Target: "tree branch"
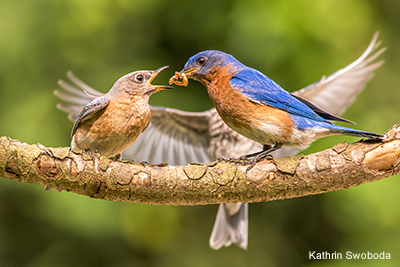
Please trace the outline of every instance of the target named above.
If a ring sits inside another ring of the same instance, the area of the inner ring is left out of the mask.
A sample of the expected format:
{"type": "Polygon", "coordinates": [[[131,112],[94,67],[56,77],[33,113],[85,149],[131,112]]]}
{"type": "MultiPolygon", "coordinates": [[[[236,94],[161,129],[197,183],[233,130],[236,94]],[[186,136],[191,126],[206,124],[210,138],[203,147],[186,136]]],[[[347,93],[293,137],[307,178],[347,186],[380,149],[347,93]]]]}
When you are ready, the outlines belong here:
{"type": "Polygon", "coordinates": [[[6,178],[34,184],[45,185],[56,189],[69,191],[95,198],[116,201],[135,202],[166,205],[192,205],[243,202],[257,202],[292,198],[338,190],[382,179],[400,173],[400,127],[394,126],[387,132],[385,142],[363,141],[350,144],[342,143],[318,153],[260,161],[246,174],[246,167],[228,163],[190,164],[183,166],[153,165],[143,167],[141,164],[108,160],[99,154],[92,156],[87,154],[79,155],[69,152],[69,148],[48,148],[41,145],[30,145],[5,137],[0,137],[0,176],[6,178]]]}

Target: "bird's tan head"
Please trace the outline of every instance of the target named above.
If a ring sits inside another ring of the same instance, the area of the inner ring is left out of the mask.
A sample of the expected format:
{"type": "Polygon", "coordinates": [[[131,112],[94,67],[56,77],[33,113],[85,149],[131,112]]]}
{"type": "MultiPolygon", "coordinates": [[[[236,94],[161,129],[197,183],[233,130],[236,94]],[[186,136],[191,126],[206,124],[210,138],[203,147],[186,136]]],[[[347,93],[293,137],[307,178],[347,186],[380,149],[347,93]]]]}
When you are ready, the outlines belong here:
{"type": "Polygon", "coordinates": [[[130,95],[147,95],[149,96],[154,93],[162,90],[169,89],[173,89],[173,87],[164,85],[152,85],[151,83],[157,76],[160,72],[169,66],[165,66],[153,71],[136,71],[128,74],[120,78],[113,86],[109,93],[110,95],[114,96],[117,94],[126,93],[130,95]]]}

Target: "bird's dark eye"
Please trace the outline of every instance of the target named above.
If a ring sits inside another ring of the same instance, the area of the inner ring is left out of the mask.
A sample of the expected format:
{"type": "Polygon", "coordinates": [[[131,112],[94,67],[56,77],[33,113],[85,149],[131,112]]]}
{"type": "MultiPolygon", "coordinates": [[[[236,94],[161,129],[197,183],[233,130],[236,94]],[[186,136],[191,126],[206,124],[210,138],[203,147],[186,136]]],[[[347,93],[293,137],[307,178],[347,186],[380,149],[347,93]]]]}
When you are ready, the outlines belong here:
{"type": "Polygon", "coordinates": [[[144,80],[144,76],[141,74],[137,74],[139,75],[136,75],[135,79],[139,82],[142,82],[144,80]]]}
{"type": "Polygon", "coordinates": [[[206,62],[207,58],[203,56],[201,58],[200,56],[197,60],[197,63],[200,65],[202,65],[206,62]]]}

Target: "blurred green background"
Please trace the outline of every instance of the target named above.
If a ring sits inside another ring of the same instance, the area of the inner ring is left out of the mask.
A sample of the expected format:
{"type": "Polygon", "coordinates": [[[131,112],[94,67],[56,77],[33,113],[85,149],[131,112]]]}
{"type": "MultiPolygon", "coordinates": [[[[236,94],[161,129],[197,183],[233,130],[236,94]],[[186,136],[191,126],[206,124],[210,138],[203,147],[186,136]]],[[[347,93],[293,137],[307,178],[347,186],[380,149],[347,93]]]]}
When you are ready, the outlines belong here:
{"type": "MultiPolygon", "coordinates": [[[[265,73],[289,91],[301,88],[345,66],[360,56],[369,43],[375,31],[380,30],[380,38],[388,49],[381,57],[387,62],[376,71],[376,76],[343,116],[358,123],[357,128],[381,133],[400,121],[400,96],[398,89],[400,62],[400,1],[380,0],[232,1],[224,0],[182,1],[150,0],[144,1],[122,0],[0,0],[0,136],[8,136],[31,144],[38,143],[53,147],[68,146],[72,124],[64,113],[55,108],[58,101],[53,95],[57,80],[70,70],[96,89],[106,92],[119,77],[134,70],[153,69],[166,65],[171,67],[157,78],[156,83],[166,83],[175,70],[180,70],[189,57],[202,50],[217,49],[233,54],[242,62],[265,73]]],[[[207,246],[218,206],[174,207],[100,201],[66,192],[44,191],[42,186],[24,184],[0,178],[0,266],[239,266],[400,266],[400,181],[393,177],[384,180],[324,195],[250,205],[249,249],[243,251],[234,246],[214,251],[207,246]],[[308,251],[333,252],[390,252],[392,260],[360,260],[308,261],[308,251]]],[[[205,90],[199,83],[191,82],[191,89],[181,88],[156,94],[151,99],[152,104],[196,111],[208,109],[211,105],[205,90]]],[[[315,142],[304,154],[321,150],[340,142],[357,140],[347,137],[330,137],[315,142]]]]}

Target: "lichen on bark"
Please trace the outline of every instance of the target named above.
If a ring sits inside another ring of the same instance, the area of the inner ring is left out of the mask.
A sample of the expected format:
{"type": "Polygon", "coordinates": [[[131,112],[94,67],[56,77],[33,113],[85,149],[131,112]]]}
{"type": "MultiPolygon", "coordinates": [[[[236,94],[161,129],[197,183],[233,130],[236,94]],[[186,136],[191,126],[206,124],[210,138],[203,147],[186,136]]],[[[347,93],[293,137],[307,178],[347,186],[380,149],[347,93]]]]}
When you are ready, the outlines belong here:
{"type": "Polygon", "coordinates": [[[95,198],[116,201],[135,202],[165,205],[193,205],[244,202],[257,202],[291,198],[322,193],[347,188],[391,176],[399,173],[400,138],[399,127],[395,126],[387,132],[384,142],[366,140],[351,144],[343,143],[314,154],[264,160],[258,163],[251,169],[246,171],[247,167],[228,162],[190,164],[183,166],[172,166],[165,164],[144,166],[136,163],[109,160],[98,153],[91,155],[85,154],[81,155],[70,152],[68,148],[48,148],[39,144],[31,145],[5,137],[0,137],[0,177],[42,185],[60,190],[65,190],[95,198]]]}

